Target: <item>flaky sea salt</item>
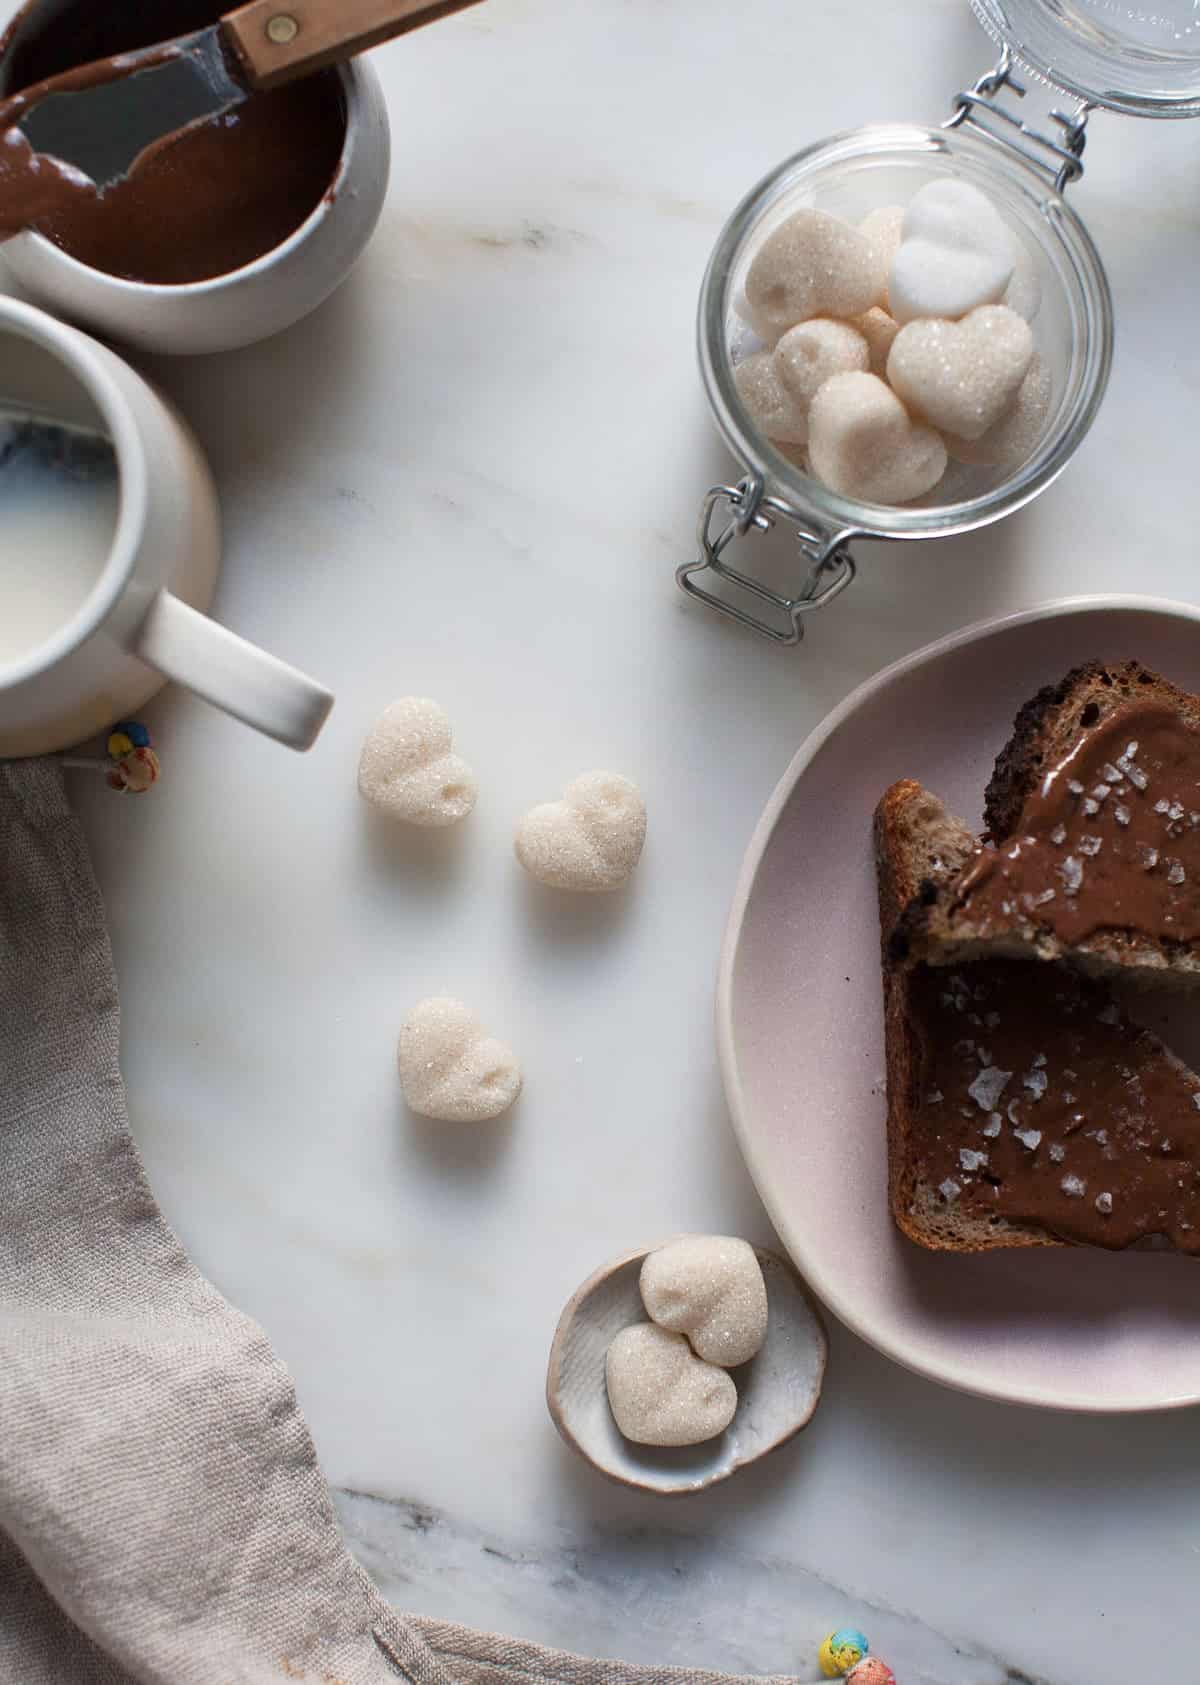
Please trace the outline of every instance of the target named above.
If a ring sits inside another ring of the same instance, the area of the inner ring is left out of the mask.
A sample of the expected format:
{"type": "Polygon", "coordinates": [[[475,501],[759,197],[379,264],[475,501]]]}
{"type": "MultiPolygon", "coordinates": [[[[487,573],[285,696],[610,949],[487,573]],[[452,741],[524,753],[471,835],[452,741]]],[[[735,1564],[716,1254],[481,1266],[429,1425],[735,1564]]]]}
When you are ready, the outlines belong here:
{"type": "Polygon", "coordinates": [[[1041,1131],[1030,1129],[1022,1130],[1015,1130],[1015,1138],[1023,1144],[1028,1150],[1033,1151],[1039,1146],[1043,1138],[1041,1131]]]}
{"type": "Polygon", "coordinates": [[[1122,826],[1128,826],[1131,819],[1130,809],[1122,803],[1114,804],[1113,813],[1116,822],[1122,826]]]}
{"type": "Polygon", "coordinates": [[[1086,1194],[1087,1188],[1086,1181],[1074,1175],[1068,1174],[1062,1178],[1060,1185],[1061,1189],[1068,1197],[1081,1198],[1086,1194]]]}
{"type": "Polygon", "coordinates": [[[1060,847],[1065,841],[1067,833],[1065,825],[1059,824],[1050,832],[1050,838],[1051,842],[1060,847]]]}
{"type": "Polygon", "coordinates": [[[1081,862],[1074,855],[1067,855],[1059,869],[1063,880],[1064,892],[1067,896],[1073,896],[1077,894],[1083,879],[1083,870],[1081,862]]]}
{"type": "Polygon", "coordinates": [[[1173,886],[1182,885],[1186,880],[1186,873],[1184,868],[1178,860],[1170,862],[1166,877],[1167,883],[1173,886]]]}
{"type": "Polygon", "coordinates": [[[989,1115],[987,1123],[983,1126],[982,1131],[983,1136],[990,1139],[995,1139],[1001,1134],[1002,1120],[1000,1113],[994,1112],[989,1115]]]}
{"type": "Polygon", "coordinates": [[[1001,1096],[1012,1076],[1012,1072],[1002,1070],[995,1066],[987,1065],[977,1076],[967,1090],[969,1095],[983,1111],[990,1113],[995,1111],[1001,1096]]]}
{"type": "Polygon", "coordinates": [[[1080,853],[1089,857],[1094,857],[1099,854],[1103,845],[1102,837],[1095,835],[1087,835],[1080,839],[1078,846],[1080,853]]]}
{"type": "Polygon", "coordinates": [[[938,1190],[944,1200],[948,1203],[954,1203],[960,1195],[962,1190],[960,1184],[952,1178],[947,1178],[940,1185],[938,1190]]]}
{"type": "Polygon", "coordinates": [[[1065,1149],[1061,1144],[1055,1143],[1050,1146],[1048,1150],[1050,1159],[1056,1163],[1060,1163],[1064,1161],[1065,1157],[1065,1149]]]}
{"type": "Polygon", "coordinates": [[[1044,1070],[1035,1069],[1026,1073],[1022,1079],[1023,1085],[1032,1095],[1035,1101],[1043,1098],[1048,1086],[1048,1080],[1044,1070]]]}
{"type": "Polygon", "coordinates": [[[1104,1215],[1111,1214],[1113,1207],[1113,1195],[1109,1192],[1103,1192],[1096,1196],[1095,1202],[1095,1207],[1097,1211],[1104,1215]]]}
{"type": "Polygon", "coordinates": [[[973,1173],[987,1166],[988,1162],[988,1157],[987,1153],[967,1148],[960,1148],[958,1156],[961,1169],[966,1172],[973,1173]]]}

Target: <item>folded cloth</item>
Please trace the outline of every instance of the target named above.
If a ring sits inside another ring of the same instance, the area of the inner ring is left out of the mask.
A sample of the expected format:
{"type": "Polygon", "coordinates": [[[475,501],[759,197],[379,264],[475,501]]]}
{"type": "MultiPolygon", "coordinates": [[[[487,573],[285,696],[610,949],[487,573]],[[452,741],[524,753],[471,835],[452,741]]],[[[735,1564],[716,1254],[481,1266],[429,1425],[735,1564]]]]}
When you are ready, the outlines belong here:
{"type": "Polygon", "coordinates": [[[345,1548],[290,1377],[260,1327],[233,1307],[200,1275],[161,1216],[129,1132],[118,1062],[119,1006],[101,899],[57,766],[49,762],[0,763],[0,1491],[0,1682],[31,1685],[259,1685],[286,1679],[333,1685],[527,1685],[714,1685],[730,1676],[592,1662],[394,1612],[345,1548]]]}

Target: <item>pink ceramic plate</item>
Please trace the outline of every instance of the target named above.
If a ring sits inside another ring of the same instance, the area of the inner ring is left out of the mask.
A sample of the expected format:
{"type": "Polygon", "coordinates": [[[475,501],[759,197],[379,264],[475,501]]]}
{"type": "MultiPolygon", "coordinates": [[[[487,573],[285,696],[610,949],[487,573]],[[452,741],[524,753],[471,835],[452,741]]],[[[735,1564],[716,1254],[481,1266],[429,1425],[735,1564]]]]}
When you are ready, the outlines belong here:
{"type": "MultiPolygon", "coordinates": [[[[809,737],[776,791],[749,846],[730,919],[719,977],[718,1030],[725,1085],[743,1152],[775,1226],[801,1272],[834,1313],[887,1355],[931,1379],[993,1398],[1081,1411],[1138,1411],[1200,1403],[1200,1262],[1166,1254],[1112,1254],[1086,1249],[1003,1251],[972,1257],[927,1253],[903,1240],[890,1221],[886,1197],[884,1062],[871,815],[879,795],[896,778],[915,776],[978,826],[986,780],[1020,703],[1083,659],[1136,657],[1191,690],[1200,690],[1200,611],[1143,597],[1072,599],[965,630],[899,663],[862,686],[809,737]]],[[[1200,1054],[1200,1006],[1143,1000],[1142,1014],[1195,1065],[1200,1054]]]]}

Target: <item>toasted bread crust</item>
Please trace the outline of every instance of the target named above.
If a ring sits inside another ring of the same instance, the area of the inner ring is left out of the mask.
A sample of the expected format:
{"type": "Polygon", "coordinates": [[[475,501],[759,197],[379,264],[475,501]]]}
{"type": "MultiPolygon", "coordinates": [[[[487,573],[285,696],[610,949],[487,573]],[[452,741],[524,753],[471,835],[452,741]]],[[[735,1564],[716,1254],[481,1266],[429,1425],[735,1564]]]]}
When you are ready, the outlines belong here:
{"type": "Polygon", "coordinates": [[[1118,663],[1088,662],[1073,669],[1058,683],[1044,687],[1018,710],[1009,740],[999,754],[984,797],[985,838],[998,844],[1013,836],[1025,805],[1045,769],[1065,756],[1078,732],[1096,722],[1085,715],[1091,706],[1105,712],[1116,702],[1157,701],[1175,709],[1188,724],[1200,724],[1200,698],[1188,694],[1134,660],[1118,663]]]}

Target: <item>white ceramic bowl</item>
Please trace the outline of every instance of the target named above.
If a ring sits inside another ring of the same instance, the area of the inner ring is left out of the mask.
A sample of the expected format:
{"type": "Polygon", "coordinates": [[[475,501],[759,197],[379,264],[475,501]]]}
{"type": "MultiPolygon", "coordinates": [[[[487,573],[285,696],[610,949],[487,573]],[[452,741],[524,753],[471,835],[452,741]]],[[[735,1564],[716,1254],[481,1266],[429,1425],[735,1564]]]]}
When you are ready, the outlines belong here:
{"type": "MultiPolygon", "coordinates": [[[[85,265],[37,233],[27,232],[0,246],[3,263],[33,301],[78,324],[142,350],[169,353],[205,353],[239,348],[283,330],[310,313],[347,277],[368,242],[383,208],[390,166],[390,135],[383,91],[377,74],[363,58],[339,68],[347,114],[345,144],[331,188],[307,219],[284,242],[243,267],[212,279],[175,286],[125,280],[85,265]]],[[[34,28],[56,0],[46,0],[18,15],[5,42],[17,39],[24,28],[34,28]]],[[[0,96],[6,92],[4,61],[0,59],[0,96]]]]}

